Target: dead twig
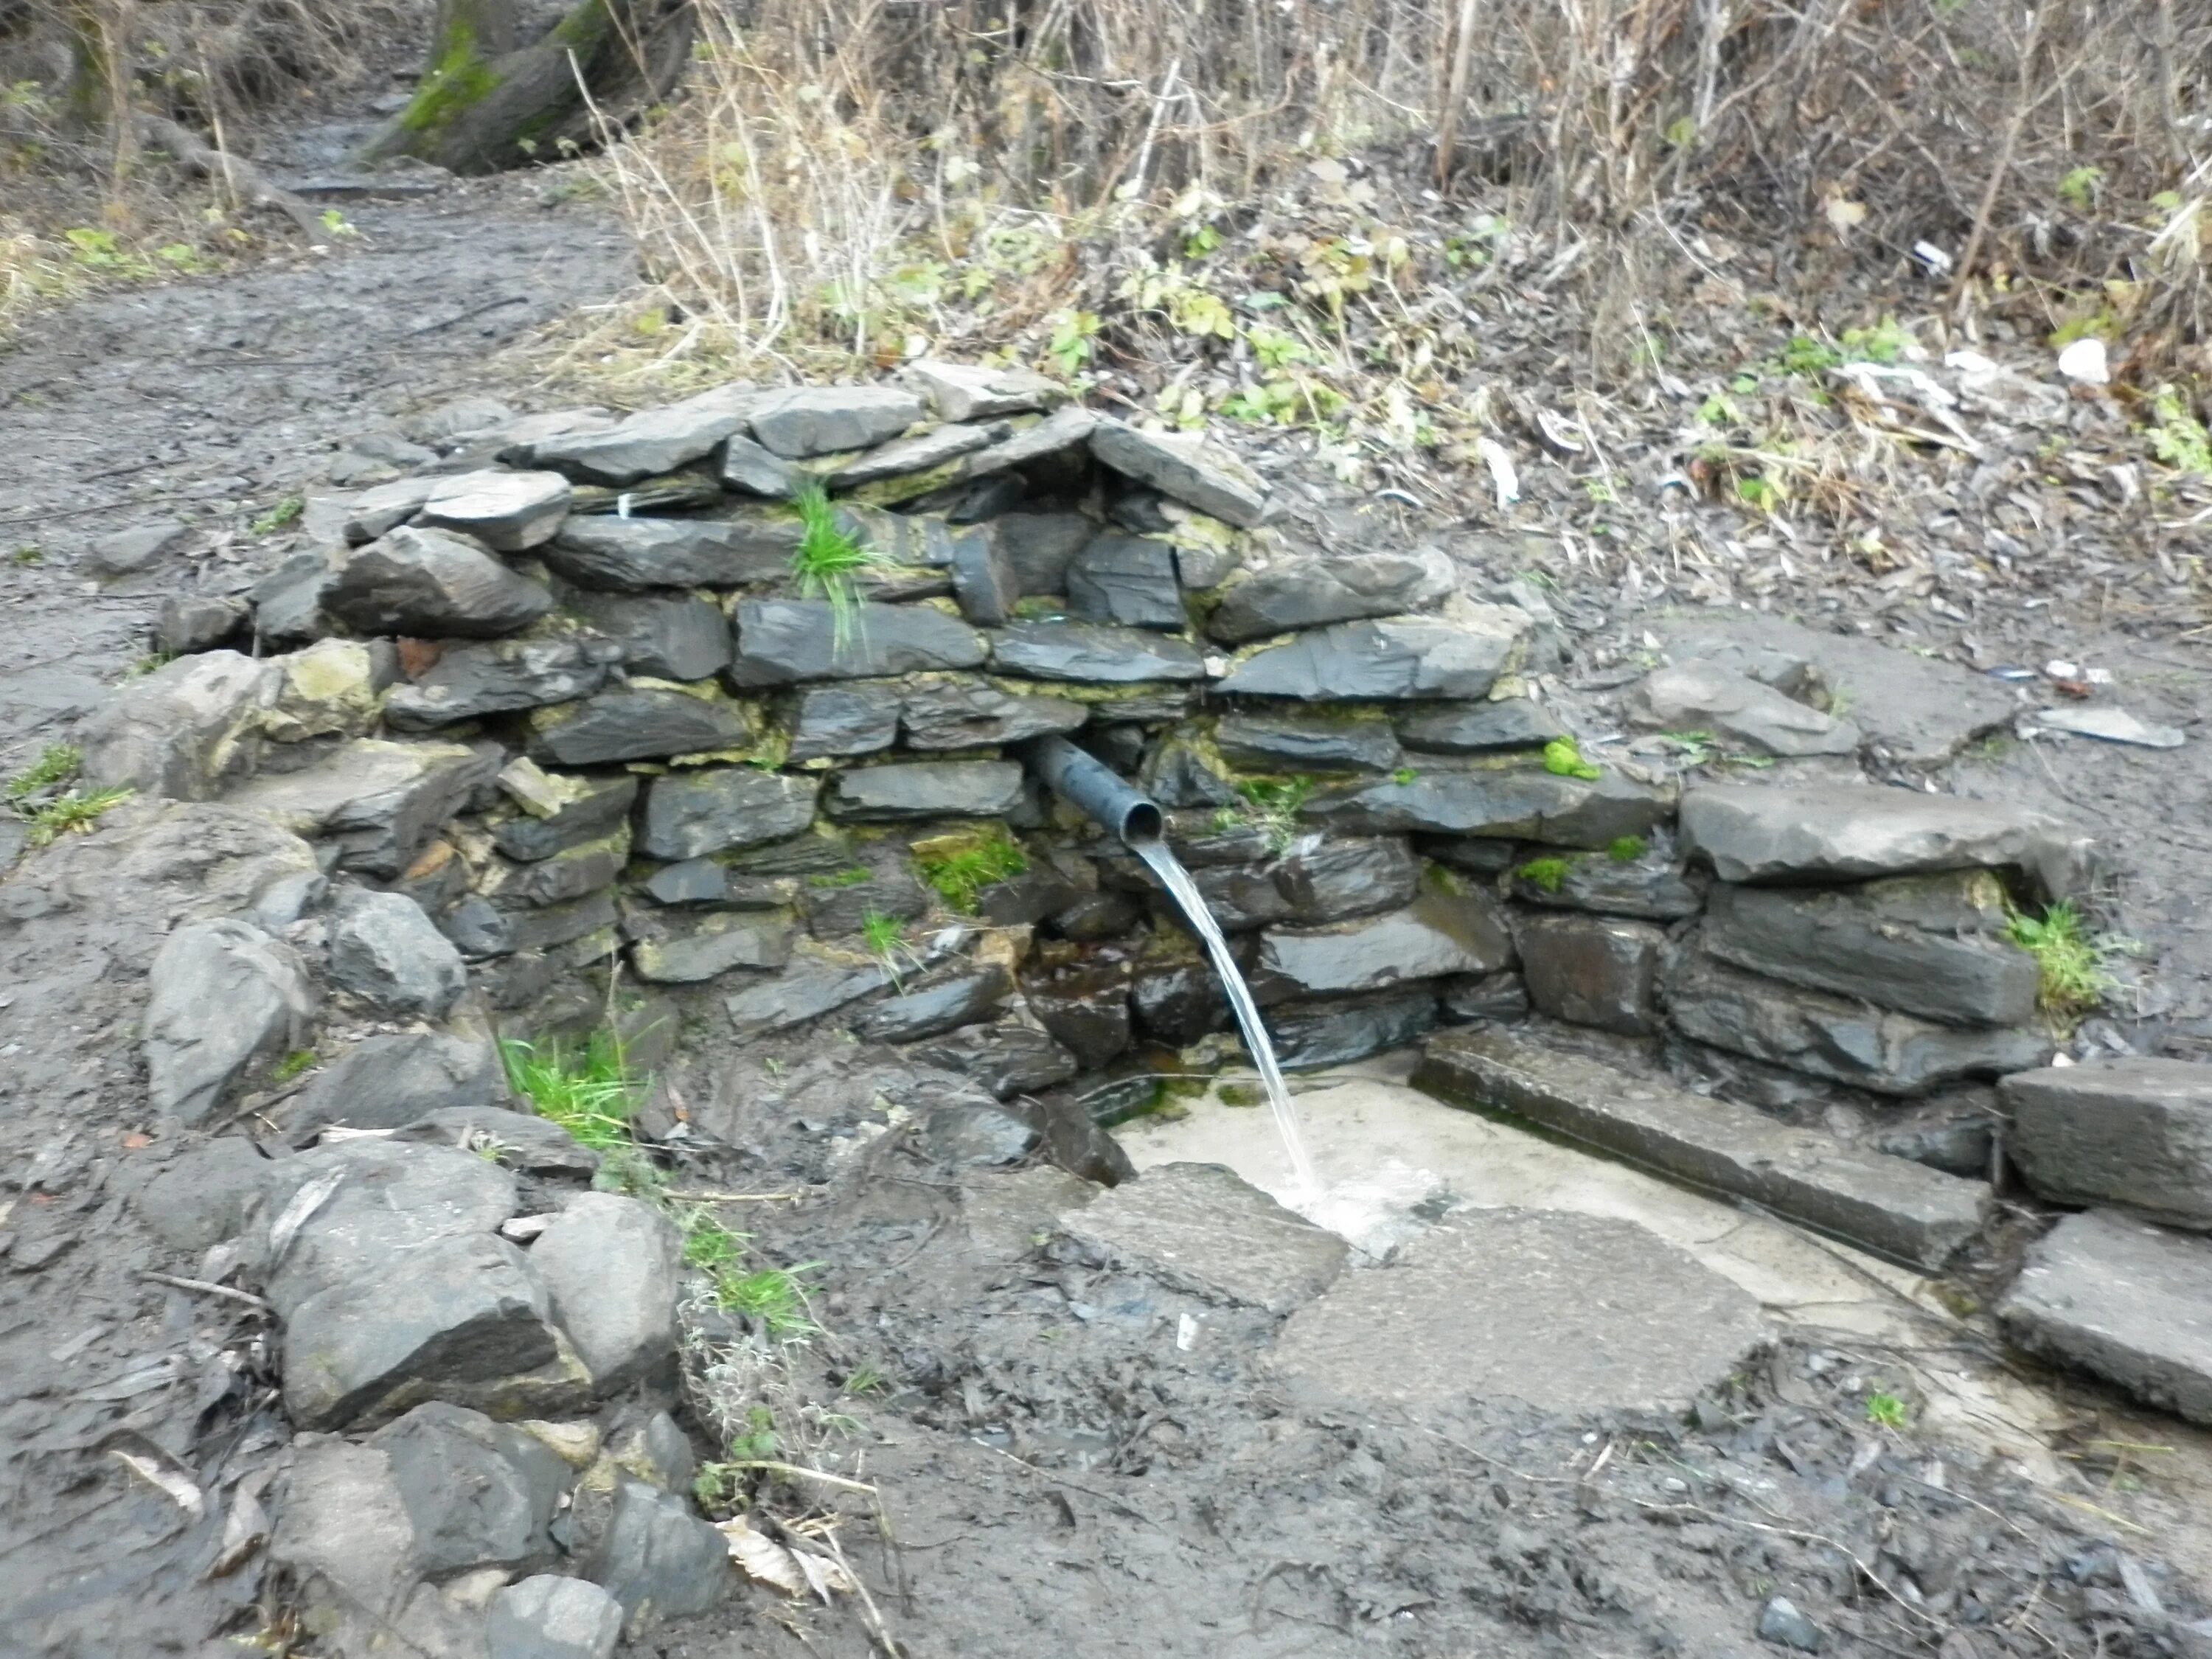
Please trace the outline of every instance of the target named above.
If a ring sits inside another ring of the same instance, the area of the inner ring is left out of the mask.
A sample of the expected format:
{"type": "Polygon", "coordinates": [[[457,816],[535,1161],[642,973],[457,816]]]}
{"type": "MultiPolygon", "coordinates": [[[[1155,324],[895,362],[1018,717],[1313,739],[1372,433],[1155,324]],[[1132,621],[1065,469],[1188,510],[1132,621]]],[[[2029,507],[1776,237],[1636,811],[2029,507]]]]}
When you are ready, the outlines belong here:
{"type": "Polygon", "coordinates": [[[141,1275],[144,1279],[177,1288],[201,1292],[234,1301],[264,1313],[274,1313],[271,1304],[259,1296],[209,1281],[169,1274],[145,1269],[141,1275]]]}

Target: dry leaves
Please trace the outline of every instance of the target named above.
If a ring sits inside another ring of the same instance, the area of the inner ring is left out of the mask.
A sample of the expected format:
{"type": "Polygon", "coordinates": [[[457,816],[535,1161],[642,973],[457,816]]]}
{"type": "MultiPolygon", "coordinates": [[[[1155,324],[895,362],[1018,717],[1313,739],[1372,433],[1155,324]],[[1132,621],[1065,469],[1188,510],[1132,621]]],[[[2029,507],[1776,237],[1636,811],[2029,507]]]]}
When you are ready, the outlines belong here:
{"type": "Polygon", "coordinates": [[[791,1549],[753,1528],[742,1515],[716,1525],[725,1537],[731,1558],[749,1577],[799,1599],[811,1594],[827,1606],[834,1593],[852,1594],[859,1588],[849,1571],[839,1563],[804,1551],[791,1549]]]}

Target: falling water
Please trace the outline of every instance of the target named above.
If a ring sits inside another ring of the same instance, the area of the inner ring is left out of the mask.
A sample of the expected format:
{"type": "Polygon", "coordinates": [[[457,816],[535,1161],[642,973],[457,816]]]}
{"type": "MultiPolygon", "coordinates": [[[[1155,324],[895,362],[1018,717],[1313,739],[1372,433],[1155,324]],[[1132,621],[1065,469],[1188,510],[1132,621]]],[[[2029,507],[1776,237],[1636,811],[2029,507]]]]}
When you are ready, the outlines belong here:
{"type": "Polygon", "coordinates": [[[1290,1160],[1297,1200],[1310,1200],[1322,1191],[1304,1146],[1292,1103],[1261,1015],[1219,927],[1192,878],[1160,838],[1132,839],[1128,844],[1170,892],[1206,946],[1261,1077],[1290,1160]]]}

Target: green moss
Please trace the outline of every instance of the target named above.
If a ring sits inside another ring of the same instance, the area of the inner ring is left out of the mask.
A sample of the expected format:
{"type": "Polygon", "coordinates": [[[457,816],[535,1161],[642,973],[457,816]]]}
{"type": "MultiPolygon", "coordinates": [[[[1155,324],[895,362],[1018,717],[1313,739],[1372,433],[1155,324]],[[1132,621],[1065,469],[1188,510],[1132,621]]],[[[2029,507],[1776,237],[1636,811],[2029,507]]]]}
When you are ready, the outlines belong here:
{"type": "Polygon", "coordinates": [[[1571,777],[1585,781],[1595,781],[1601,775],[1601,768],[1583,758],[1575,738],[1570,736],[1551,740],[1543,748],[1543,762],[1546,771],[1556,775],[1571,777]]]}
{"type": "Polygon", "coordinates": [[[872,880],[873,872],[866,867],[858,866],[831,872],[811,874],[807,878],[808,885],[819,890],[838,890],[865,884],[872,880]]]}
{"type": "Polygon", "coordinates": [[[1223,1105],[1238,1108],[1255,1108],[1265,1103],[1264,1091],[1257,1085],[1231,1082],[1219,1085],[1216,1091],[1217,1097],[1223,1105]]]}
{"type": "Polygon", "coordinates": [[[462,113],[483,101],[501,83],[501,78],[481,53],[473,26],[464,17],[455,17],[449,25],[437,61],[398,119],[401,129],[417,133],[441,131],[462,113]]]}
{"type": "Polygon", "coordinates": [[[1607,844],[1607,854],[1611,861],[1624,865],[1635,863],[1643,857],[1648,850],[1648,843],[1644,838],[1633,836],[1625,836],[1614,839],[1607,844]]]}
{"type": "Polygon", "coordinates": [[[1518,878],[1548,893],[1556,894],[1561,890],[1571,867],[1570,860],[1562,857],[1553,856],[1532,860],[1520,866],[1515,872],[1518,878]]]}
{"type": "Polygon", "coordinates": [[[964,915],[975,915],[983,890],[1027,872],[1030,865],[1025,852],[1003,826],[993,825],[981,830],[939,836],[913,844],[915,861],[922,878],[954,911],[964,915]]]}
{"type": "Polygon", "coordinates": [[[2011,940],[2035,958],[2039,974],[2039,1002],[2046,1013],[2064,1024],[2095,1009],[2112,987],[2103,964],[2104,951],[2077,910],[2070,903],[2062,902],[2047,907],[2039,918],[2016,912],[2007,927],[2011,940]]]}
{"type": "Polygon", "coordinates": [[[1392,783],[1401,787],[1410,785],[1417,780],[1419,775],[1416,769],[1409,768],[1404,768],[1395,770],[1391,775],[1392,783]]]}
{"type": "Polygon", "coordinates": [[[270,1075],[272,1083],[280,1085],[292,1081],[313,1067],[318,1062],[318,1056],[313,1050],[301,1049],[289,1053],[272,1068],[270,1075]]]}

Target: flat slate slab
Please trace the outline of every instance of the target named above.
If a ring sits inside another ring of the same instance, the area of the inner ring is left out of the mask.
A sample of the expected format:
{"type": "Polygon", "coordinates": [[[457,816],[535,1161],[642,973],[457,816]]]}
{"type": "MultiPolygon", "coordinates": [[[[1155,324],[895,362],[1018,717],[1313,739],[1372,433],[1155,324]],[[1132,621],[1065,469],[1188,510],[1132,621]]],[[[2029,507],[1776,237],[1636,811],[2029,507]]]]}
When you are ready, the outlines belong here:
{"type": "Polygon", "coordinates": [[[1933,1271],[1979,1227],[1989,1193],[1984,1185],[1890,1156],[1844,1149],[1824,1133],[1782,1125],[1746,1105],[1699,1096],[1632,1076],[1578,1055],[1554,1052],[1502,1031],[1469,1030],[1432,1037],[1412,1084],[1450,1104],[1500,1109],[1616,1157],[1703,1188],[1741,1196],[1786,1218],[1893,1260],[1933,1271]]]}
{"type": "Polygon", "coordinates": [[[1636,1224],[1563,1212],[1506,1208],[1458,1212],[1407,1246],[1393,1266],[1351,1273],[1287,1321],[1273,1348],[1273,1362],[1291,1383],[1351,1401],[1425,1408],[1510,1395],[1548,1412],[1679,1412],[1766,1341],[1769,1332],[1755,1297],[1636,1224]]]}
{"type": "Polygon", "coordinates": [[[1336,1279],[1349,1254],[1346,1241],[1295,1214],[1221,1165],[1179,1162],[1158,1167],[1100,1195],[1086,1206],[1061,1214],[1060,1226],[1080,1243],[1097,1246],[1192,1291],[1285,1312],[1313,1298],[1336,1279]]]}
{"type": "Polygon", "coordinates": [[[1997,1306],[1997,1316],[2008,1337],[2025,1349],[2103,1376],[2147,1402],[2200,1424],[2212,1425],[2212,1241],[2166,1231],[2107,1212],[2094,1211],[2069,1217],[2032,1249],[2019,1279],[1997,1306]]]}
{"type": "Polygon", "coordinates": [[[2122,1205],[2175,1225],[2212,1231],[2212,1066],[2162,1058],[2130,1056],[2014,1073],[1999,1085],[2013,1123],[2008,1147],[2037,1194],[2062,1203],[2122,1205]]]}

